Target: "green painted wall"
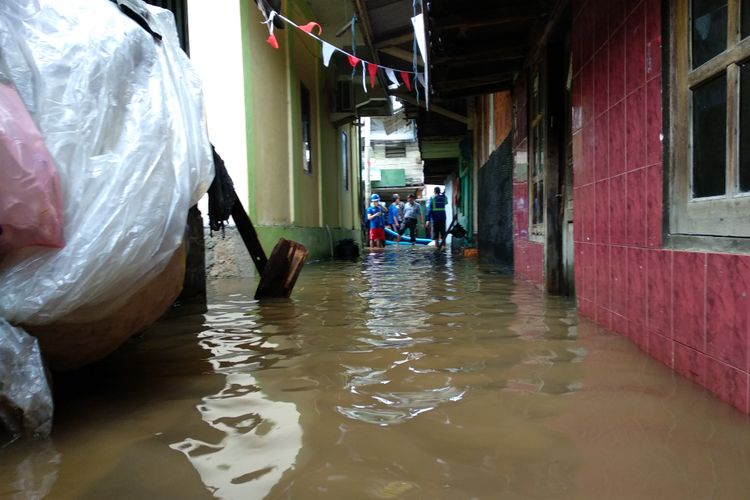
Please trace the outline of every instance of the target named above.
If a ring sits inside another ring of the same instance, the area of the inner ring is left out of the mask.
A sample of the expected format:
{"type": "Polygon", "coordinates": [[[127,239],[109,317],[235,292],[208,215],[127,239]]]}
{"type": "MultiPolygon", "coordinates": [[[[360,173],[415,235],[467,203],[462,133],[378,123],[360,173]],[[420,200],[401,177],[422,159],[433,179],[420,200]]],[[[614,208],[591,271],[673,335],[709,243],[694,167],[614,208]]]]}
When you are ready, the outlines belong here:
{"type": "MultiPolygon", "coordinates": [[[[325,169],[321,161],[323,152],[319,101],[320,89],[318,82],[320,44],[298,30],[288,29],[290,35],[288,39],[290,58],[290,85],[289,92],[292,97],[292,112],[291,119],[292,131],[293,173],[295,180],[295,211],[294,224],[303,227],[315,227],[321,224],[320,178],[325,169]],[[302,127],[300,99],[300,87],[302,83],[306,86],[310,94],[312,146],[313,162],[312,173],[305,172],[303,168],[302,127]]],[[[287,7],[293,19],[304,19],[307,13],[300,7],[300,2],[289,2],[287,7]]]]}
{"type": "Polygon", "coordinates": [[[243,2],[249,11],[246,29],[248,64],[245,69],[245,84],[250,96],[247,114],[249,159],[248,164],[249,175],[253,180],[253,188],[250,192],[251,204],[255,209],[253,220],[259,224],[292,224],[289,166],[289,143],[290,135],[288,115],[289,99],[287,70],[288,62],[285,48],[289,30],[276,30],[281,48],[275,51],[264,41],[268,35],[266,26],[261,24],[262,18],[253,2],[243,2]]]}
{"type": "Polygon", "coordinates": [[[308,260],[316,260],[332,258],[332,249],[340,239],[352,239],[360,245],[360,250],[362,250],[359,230],[343,229],[331,229],[330,233],[326,228],[306,228],[295,226],[261,226],[256,229],[266,254],[269,255],[280,238],[284,238],[304,244],[309,253],[308,260]]]}
{"type": "MultiPolygon", "coordinates": [[[[243,28],[249,26],[251,17],[250,12],[250,3],[243,0],[239,0],[241,23],[242,54],[244,83],[244,103],[245,113],[246,135],[245,140],[247,145],[252,144],[255,132],[254,128],[253,111],[252,75],[251,70],[252,64],[250,34],[250,30],[243,28]]],[[[246,157],[248,177],[248,199],[241,200],[251,218],[256,218],[255,195],[255,159],[253,149],[247,146],[247,157],[246,157]]]]}
{"type": "MultiPolygon", "coordinates": [[[[242,1],[241,8],[243,27],[243,57],[246,97],[250,199],[246,204],[267,254],[281,237],[297,241],[308,247],[311,259],[328,258],[331,253],[331,245],[344,238],[352,238],[360,244],[360,201],[359,128],[351,123],[336,127],[329,120],[330,98],[335,88],[335,75],[323,66],[319,43],[294,29],[274,30],[281,48],[274,50],[265,41],[268,35],[260,13],[252,2],[242,1]],[[302,162],[301,84],[305,85],[310,93],[313,148],[313,173],[305,173],[302,162]],[[344,130],[348,133],[349,189],[344,188],[344,180],[341,134],[344,130]]],[[[283,8],[291,19],[309,19],[314,17],[304,0],[288,0],[283,8]]]]}

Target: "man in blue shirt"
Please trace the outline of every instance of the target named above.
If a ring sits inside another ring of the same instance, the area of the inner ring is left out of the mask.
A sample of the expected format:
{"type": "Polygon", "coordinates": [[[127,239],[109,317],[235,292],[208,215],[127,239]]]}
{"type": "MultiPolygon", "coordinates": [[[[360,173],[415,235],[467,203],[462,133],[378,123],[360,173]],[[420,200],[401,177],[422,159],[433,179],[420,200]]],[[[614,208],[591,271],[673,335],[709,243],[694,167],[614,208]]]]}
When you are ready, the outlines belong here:
{"type": "Polygon", "coordinates": [[[446,208],[448,204],[448,199],[441,191],[439,187],[435,187],[434,194],[430,199],[427,205],[426,213],[427,223],[431,226],[432,232],[432,237],[438,249],[445,243],[446,233],[446,208]]]}
{"type": "Polygon", "coordinates": [[[376,194],[372,194],[370,199],[371,203],[367,210],[367,216],[370,226],[370,248],[382,248],[382,243],[385,239],[384,229],[385,225],[385,213],[379,203],[381,198],[376,194]]]}
{"type": "Polygon", "coordinates": [[[388,209],[388,221],[387,225],[393,232],[398,232],[401,224],[401,208],[399,205],[399,194],[393,194],[392,201],[388,209]]]}

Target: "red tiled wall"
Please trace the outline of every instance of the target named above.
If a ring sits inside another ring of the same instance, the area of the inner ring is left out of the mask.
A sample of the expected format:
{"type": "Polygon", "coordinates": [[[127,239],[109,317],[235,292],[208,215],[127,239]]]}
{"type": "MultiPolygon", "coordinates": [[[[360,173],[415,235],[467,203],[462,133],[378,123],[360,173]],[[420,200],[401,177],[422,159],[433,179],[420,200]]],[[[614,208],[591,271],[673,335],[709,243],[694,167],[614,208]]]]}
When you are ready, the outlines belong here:
{"type": "Polygon", "coordinates": [[[574,0],[573,41],[574,60],[573,119],[575,231],[575,274],[580,314],[626,336],[655,358],[745,412],[749,412],[750,256],[666,250],[662,248],[662,172],[661,19],[660,0],[574,0]]]}
{"type": "Polygon", "coordinates": [[[513,95],[515,106],[513,144],[514,148],[515,164],[518,176],[514,178],[513,194],[514,208],[514,271],[517,278],[543,286],[544,247],[540,243],[529,241],[528,234],[529,221],[528,200],[528,172],[523,168],[528,162],[528,134],[527,115],[528,111],[527,80],[522,76],[517,82],[513,95]]]}

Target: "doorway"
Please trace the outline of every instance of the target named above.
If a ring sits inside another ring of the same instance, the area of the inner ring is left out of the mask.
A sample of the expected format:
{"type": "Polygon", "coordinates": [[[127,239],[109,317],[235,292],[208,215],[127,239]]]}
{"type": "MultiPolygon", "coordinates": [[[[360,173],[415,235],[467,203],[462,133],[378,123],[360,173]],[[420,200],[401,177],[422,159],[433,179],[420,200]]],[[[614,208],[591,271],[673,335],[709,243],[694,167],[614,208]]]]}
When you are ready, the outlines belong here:
{"type": "Polygon", "coordinates": [[[547,71],[546,87],[547,91],[547,168],[545,172],[546,225],[545,230],[545,262],[546,288],[548,292],[556,295],[575,296],[573,225],[573,181],[572,122],[571,108],[572,100],[572,58],[569,15],[564,15],[547,43],[546,49],[547,71]]]}

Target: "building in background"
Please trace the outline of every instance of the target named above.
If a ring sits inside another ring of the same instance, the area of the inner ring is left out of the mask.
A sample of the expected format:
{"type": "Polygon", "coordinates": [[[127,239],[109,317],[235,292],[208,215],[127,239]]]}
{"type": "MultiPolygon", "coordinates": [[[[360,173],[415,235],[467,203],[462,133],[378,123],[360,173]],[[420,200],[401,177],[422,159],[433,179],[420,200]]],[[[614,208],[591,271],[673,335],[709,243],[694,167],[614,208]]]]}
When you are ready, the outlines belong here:
{"type": "Polygon", "coordinates": [[[391,116],[367,118],[363,119],[362,134],[364,153],[364,177],[366,181],[366,192],[379,194],[383,200],[389,202],[393,194],[398,193],[404,201],[409,194],[414,194],[419,198],[423,196],[424,184],[423,163],[421,159],[414,120],[407,120],[401,112],[391,116]]]}

